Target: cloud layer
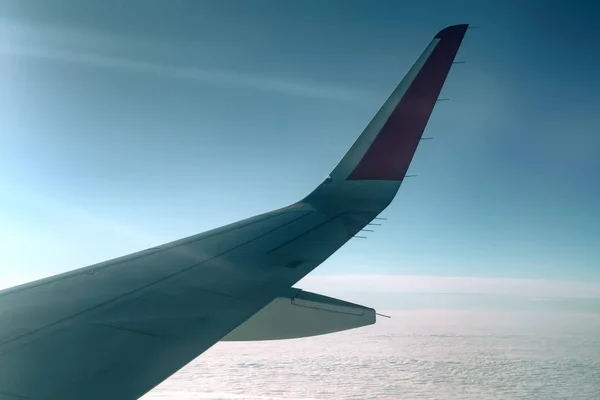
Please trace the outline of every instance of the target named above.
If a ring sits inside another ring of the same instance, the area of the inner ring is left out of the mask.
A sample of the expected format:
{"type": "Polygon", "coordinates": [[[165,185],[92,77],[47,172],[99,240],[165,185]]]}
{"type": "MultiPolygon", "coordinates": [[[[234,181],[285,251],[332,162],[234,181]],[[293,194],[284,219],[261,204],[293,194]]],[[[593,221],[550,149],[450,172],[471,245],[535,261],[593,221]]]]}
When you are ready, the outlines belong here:
{"type": "Polygon", "coordinates": [[[471,277],[410,276],[394,275],[337,275],[331,276],[309,275],[296,286],[309,290],[322,291],[341,290],[350,292],[405,293],[436,293],[497,295],[542,298],[562,298],[595,299],[600,298],[600,283],[536,279],[491,278],[471,277]]]}
{"type": "Polygon", "coordinates": [[[334,334],[289,341],[219,343],[145,396],[143,400],[234,399],[289,400],[328,399],[437,399],[441,400],[470,399],[597,399],[600,388],[597,378],[600,368],[600,343],[597,332],[600,327],[600,319],[579,316],[501,313],[497,312],[403,311],[395,314],[393,319],[380,321],[375,326],[334,334]]]}

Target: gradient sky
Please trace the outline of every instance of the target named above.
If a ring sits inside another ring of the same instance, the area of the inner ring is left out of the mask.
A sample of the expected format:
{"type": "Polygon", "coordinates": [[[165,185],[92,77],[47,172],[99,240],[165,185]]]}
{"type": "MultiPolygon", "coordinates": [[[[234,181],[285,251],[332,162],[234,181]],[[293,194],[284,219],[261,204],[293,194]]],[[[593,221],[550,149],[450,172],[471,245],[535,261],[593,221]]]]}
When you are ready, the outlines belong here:
{"type": "Polygon", "coordinates": [[[441,95],[451,99],[437,105],[425,134],[435,139],[421,144],[409,172],[418,176],[405,181],[395,201],[382,215],[389,219],[365,240],[355,239],[314,272],[318,275],[369,274],[499,278],[529,283],[531,279],[600,283],[600,57],[600,7],[592,1],[317,1],[51,1],[0,1],[0,275],[3,286],[68,270],[170,241],[292,203],[311,191],[333,168],[437,31],[448,25],[467,22],[482,28],[469,31],[457,58],[467,63],[454,66],[441,95]]]}

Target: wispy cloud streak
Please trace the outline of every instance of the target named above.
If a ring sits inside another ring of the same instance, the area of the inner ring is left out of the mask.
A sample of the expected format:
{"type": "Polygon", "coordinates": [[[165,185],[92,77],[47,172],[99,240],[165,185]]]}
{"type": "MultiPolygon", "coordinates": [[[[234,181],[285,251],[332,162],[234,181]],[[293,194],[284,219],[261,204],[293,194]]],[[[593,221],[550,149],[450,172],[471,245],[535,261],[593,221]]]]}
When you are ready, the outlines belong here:
{"type": "MultiPolygon", "coordinates": [[[[155,38],[149,40],[103,32],[43,25],[33,25],[19,21],[0,18],[0,55],[24,57],[74,63],[94,67],[152,75],[163,78],[182,79],[198,84],[209,84],[250,89],[295,96],[363,103],[368,100],[363,92],[322,83],[259,75],[223,69],[206,69],[199,66],[190,66],[172,65],[151,61],[116,56],[109,50],[116,44],[126,46],[133,49],[154,49],[158,51],[163,45],[172,48],[178,43],[165,43],[155,38]]],[[[195,51],[212,53],[215,49],[207,49],[206,45],[195,43],[195,51]]]]}
{"type": "MultiPolygon", "coordinates": [[[[73,63],[92,67],[144,74],[165,78],[186,80],[193,83],[235,87],[277,93],[286,95],[354,102],[365,102],[365,94],[359,91],[337,87],[327,84],[259,75],[223,69],[206,69],[199,66],[189,66],[173,65],[152,61],[116,56],[110,52],[111,43],[126,44],[133,49],[153,47],[147,42],[105,33],[43,26],[33,26],[0,18],[0,29],[2,36],[0,43],[0,55],[23,57],[73,63]]],[[[160,42],[154,46],[157,50],[166,44],[160,42]]],[[[197,51],[206,51],[201,45],[197,51]]]]}
{"type": "Polygon", "coordinates": [[[283,94],[307,97],[351,101],[361,101],[365,96],[357,91],[347,90],[312,83],[292,81],[229,71],[202,69],[198,68],[167,65],[97,54],[62,50],[19,46],[20,47],[2,47],[0,52],[5,55],[54,60],[79,64],[102,68],[112,69],[152,75],[165,78],[182,79],[195,83],[239,87],[283,94]]]}

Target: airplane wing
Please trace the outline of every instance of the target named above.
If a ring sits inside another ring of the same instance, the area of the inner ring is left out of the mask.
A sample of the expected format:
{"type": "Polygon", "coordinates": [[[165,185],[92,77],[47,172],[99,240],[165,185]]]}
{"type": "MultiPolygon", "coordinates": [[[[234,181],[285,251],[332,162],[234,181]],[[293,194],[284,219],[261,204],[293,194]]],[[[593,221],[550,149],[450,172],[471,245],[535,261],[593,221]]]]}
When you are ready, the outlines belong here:
{"type": "Polygon", "coordinates": [[[372,309],[296,289],[293,285],[324,261],[368,224],[389,205],[399,189],[468,26],[456,24],[439,32],[330,176],[304,199],[292,205],[203,233],[130,255],[5,290],[0,292],[0,400],[30,399],[61,400],[131,400],[139,398],[220,340],[256,340],[307,336],[373,323],[375,317],[372,309]]]}

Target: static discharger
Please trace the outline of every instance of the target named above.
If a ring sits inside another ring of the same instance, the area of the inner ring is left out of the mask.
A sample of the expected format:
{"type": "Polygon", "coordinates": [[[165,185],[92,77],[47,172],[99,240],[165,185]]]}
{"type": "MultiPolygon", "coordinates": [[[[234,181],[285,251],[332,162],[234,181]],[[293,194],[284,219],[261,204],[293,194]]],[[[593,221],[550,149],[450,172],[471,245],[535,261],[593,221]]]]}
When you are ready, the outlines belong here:
{"type": "MultiPolygon", "coordinates": [[[[362,228],[360,232],[373,232],[376,230],[372,229],[366,229],[362,228]]],[[[356,238],[366,239],[368,238],[367,236],[356,235],[352,237],[356,238]]],[[[383,224],[379,223],[370,223],[366,225],[373,226],[380,226],[383,224]]],[[[376,220],[387,220],[387,218],[377,217],[373,219],[376,220]]]]}

